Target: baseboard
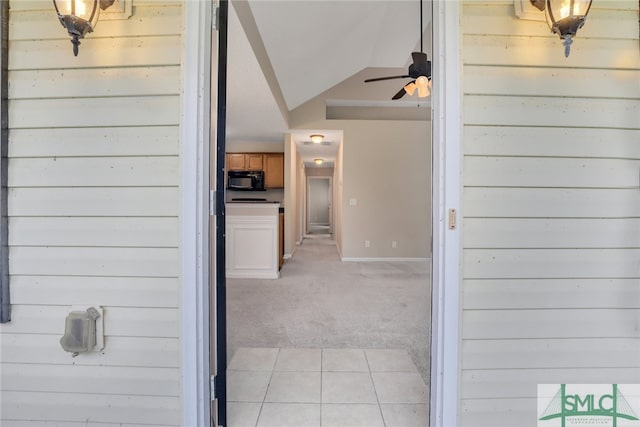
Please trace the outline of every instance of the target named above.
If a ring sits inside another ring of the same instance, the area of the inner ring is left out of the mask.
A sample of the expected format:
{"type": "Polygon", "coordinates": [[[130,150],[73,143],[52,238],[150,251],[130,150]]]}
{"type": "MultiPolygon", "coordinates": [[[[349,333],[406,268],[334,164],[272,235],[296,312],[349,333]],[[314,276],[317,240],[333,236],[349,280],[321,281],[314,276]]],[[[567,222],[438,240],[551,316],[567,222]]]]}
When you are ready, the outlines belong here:
{"type": "Polygon", "coordinates": [[[286,260],[292,258],[292,257],[295,252],[297,248],[294,247],[292,252],[290,253],[285,253],[283,256],[284,259],[286,260]]]}
{"type": "Polygon", "coordinates": [[[341,257],[342,262],[429,262],[432,258],[385,258],[381,257],[377,258],[355,257],[341,257]]]}

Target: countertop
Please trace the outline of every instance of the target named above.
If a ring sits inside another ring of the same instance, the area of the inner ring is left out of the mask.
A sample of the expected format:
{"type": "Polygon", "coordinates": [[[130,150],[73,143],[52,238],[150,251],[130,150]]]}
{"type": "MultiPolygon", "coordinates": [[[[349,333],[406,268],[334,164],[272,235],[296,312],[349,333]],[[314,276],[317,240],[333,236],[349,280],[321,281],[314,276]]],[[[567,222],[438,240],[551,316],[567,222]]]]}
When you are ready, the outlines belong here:
{"type": "Polygon", "coordinates": [[[240,201],[241,200],[237,200],[233,201],[228,201],[224,204],[231,205],[268,205],[279,204],[279,213],[284,213],[284,206],[282,202],[274,201],[250,201],[246,200],[240,201]]]}

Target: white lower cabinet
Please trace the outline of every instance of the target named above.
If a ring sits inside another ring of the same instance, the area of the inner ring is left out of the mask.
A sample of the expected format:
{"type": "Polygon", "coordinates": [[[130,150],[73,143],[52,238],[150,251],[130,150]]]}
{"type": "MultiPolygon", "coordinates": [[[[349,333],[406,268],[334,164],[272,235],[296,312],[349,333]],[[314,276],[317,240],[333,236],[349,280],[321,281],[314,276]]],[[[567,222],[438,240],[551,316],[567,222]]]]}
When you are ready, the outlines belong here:
{"type": "Polygon", "coordinates": [[[279,257],[278,253],[279,233],[278,229],[279,223],[278,203],[269,204],[259,203],[255,204],[245,203],[227,204],[226,215],[226,277],[231,278],[242,278],[275,279],[279,277],[279,257]]]}

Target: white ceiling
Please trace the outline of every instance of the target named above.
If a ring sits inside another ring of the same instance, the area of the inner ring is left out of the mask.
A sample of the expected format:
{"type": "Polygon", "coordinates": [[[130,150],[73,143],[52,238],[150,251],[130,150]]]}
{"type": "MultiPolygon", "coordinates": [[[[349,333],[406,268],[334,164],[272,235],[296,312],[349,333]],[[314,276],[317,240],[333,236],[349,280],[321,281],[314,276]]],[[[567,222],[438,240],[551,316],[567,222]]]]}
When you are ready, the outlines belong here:
{"type": "MultiPolygon", "coordinates": [[[[327,1],[305,0],[249,0],[248,10],[246,0],[231,1],[234,7],[229,7],[227,94],[227,141],[283,143],[284,134],[290,131],[305,161],[322,156],[331,162],[338,145],[317,147],[303,144],[313,132],[326,134],[328,140],[340,141],[342,132],[323,129],[289,130],[278,103],[278,97],[284,101],[279,104],[290,111],[364,70],[367,75],[378,76],[405,74],[411,59],[411,51],[420,51],[420,2],[400,0],[347,0],[327,1]],[[247,20],[245,12],[241,23],[234,8],[244,6],[254,17],[247,20]],[[254,48],[258,53],[261,46],[266,50],[267,62],[256,59],[254,48]],[[379,75],[374,69],[368,74],[366,70],[374,67],[394,68],[379,75]],[[276,85],[269,86],[267,77],[270,73],[276,77],[276,85]],[[247,38],[243,25],[248,28],[251,39],[247,38]]],[[[360,73],[343,100],[333,100],[329,102],[357,105],[416,105],[417,98],[412,99],[407,96],[401,101],[387,102],[409,79],[363,84],[360,73]]],[[[424,51],[431,57],[430,38],[431,4],[425,0],[423,8],[424,51]]]]}

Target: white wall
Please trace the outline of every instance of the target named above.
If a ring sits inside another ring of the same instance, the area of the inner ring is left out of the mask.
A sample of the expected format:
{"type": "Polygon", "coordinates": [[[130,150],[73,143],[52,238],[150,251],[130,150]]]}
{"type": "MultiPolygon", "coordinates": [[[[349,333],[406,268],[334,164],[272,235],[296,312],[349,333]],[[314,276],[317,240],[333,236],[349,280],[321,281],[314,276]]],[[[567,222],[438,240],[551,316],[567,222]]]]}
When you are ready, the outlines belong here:
{"type": "Polygon", "coordinates": [[[342,206],[343,194],[343,170],[342,166],[343,146],[343,140],[341,139],[334,165],[333,185],[334,215],[333,227],[334,229],[334,237],[340,256],[342,257],[343,240],[342,235],[342,220],[343,210],[342,206]]]}
{"type": "Polygon", "coordinates": [[[284,152],[284,142],[280,143],[267,142],[255,141],[227,141],[226,148],[227,153],[246,153],[244,152],[252,153],[250,152],[260,153],[273,152],[280,153],[284,152]]]}
{"type": "Polygon", "coordinates": [[[330,167],[309,167],[304,169],[307,177],[332,177],[334,173],[334,168],[330,167]]]}
{"type": "Polygon", "coordinates": [[[9,184],[10,264],[13,311],[11,323],[1,325],[1,425],[6,426],[40,425],[45,422],[72,426],[99,423],[135,425],[179,425],[181,421],[180,373],[179,244],[178,212],[181,15],[181,4],[135,1],[134,14],[129,20],[100,21],[95,31],[82,41],[78,57],[74,57],[68,36],[56,18],[51,1],[11,1],[9,76],[10,120],[9,184]],[[71,357],[58,342],[64,331],[65,317],[73,304],[104,306],[105,347],[102,352],[71,357]]]}
{"type": "Polygon", "coordinates": [[[297,182],[296,185],[296,198],[293,212],[296,217],[294,226],[295,232],[295,240],[296,244],[300,244],[302,241],[306,232],[305,223],[305,213],[306,209],[305,205],[306,189],[306,170],[302,156],[298,155],[296,157],[295,170],[295,174],[297,182]]]}
{"type": "Polygon", "coordinates": [[[640,320],[640,202],[638,171],[640,167],[640,64],[637,0],[622,2],[594,2],[586,24],[574,40],[571,55],[565,59],[560,39],[550,34],[546,23],[516,19],[512,2],[469,2],[463,6],[464,116],[464,223],[461,403],[460,412],[462,426],[534,426],[536,418],[536,383],[640,383],[640,342],[637,337],[640,320]]]}
{"type": "Polygon", "coordinates": [[[298,199],[299,201],[298,168],[299,160],[296,151],[295,142],[290,134],[285,134],[284,152],[285,158],[285,180],[284,184],[285,188],[285,221],[284,250],[286,258],[291,256],[295,249],[299,231],[299,222],[298,199]]]}

